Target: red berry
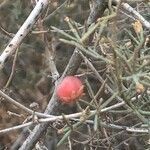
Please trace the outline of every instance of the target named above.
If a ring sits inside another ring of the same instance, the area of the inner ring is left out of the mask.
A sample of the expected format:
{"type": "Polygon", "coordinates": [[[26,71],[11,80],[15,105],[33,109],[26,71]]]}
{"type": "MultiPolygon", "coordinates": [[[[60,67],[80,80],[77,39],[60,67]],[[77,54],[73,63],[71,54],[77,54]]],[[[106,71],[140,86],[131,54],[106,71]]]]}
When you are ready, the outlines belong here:
{"type": "Polygon", "coordinates": [[[77,100],[83,93],[83,85],[79,78],[78,78],[74,76],[68,76],[64,78],[58,86],[56,90],[57,95],[61,101],[67,103],[71,103],[77,100]]]}

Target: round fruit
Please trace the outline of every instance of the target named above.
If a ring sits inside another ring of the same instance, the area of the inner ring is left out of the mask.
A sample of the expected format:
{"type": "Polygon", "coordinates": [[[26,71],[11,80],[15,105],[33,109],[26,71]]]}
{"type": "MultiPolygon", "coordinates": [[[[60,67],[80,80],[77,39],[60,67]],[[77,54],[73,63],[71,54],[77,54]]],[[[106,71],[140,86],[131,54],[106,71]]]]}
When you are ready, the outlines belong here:
{"type": "Polygon", "coordinates": [[[61,101],[67,103],[71,103],[77,100],[78,100],[78,99],[83,93],[83,87],[84,87],[80,79],[74,76],[68,76],[64,78],[59,84],[56,90],[57,95],[61,101]]]}

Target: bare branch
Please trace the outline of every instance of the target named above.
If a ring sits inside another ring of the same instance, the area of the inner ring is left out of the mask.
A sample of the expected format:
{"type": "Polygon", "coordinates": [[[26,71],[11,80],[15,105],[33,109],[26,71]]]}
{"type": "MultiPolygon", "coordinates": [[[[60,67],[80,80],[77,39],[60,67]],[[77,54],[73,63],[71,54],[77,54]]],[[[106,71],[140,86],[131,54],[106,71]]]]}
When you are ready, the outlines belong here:
{"type": "Polygon", "coordinates": [[[35,23],[43,11],[47,6],[48,4],[48,0],[39,0],[37,4],[29,16],[21,27],[18,31],[14,37],[7,46],[3,52],[0,57],[0,64],[2,68],[3,66],[3,65],[7,57],[11,55],[18,47],[22,42],[23,40],[32,28],[35,23]]]}
{"type": "Polygon", "coordinates": [[[32,110],[26,107],[15,100],[10,97],[0,90],[0,95],[6,99],[3,100],[6,100],[12,104],[18,107],[19,108],[20,108],[25,111],[32,115],[34,112],[36,116],[37,115],[39,117],[54,117],[51,115],[45,114],[37,112],[35,112],[32,110]]]}
{"type": "MultiPolygon", "coordinates": [[[[47,129],[48,125],[48,123],[43,123],[45,124],[38,125],[34,128],[33,132],[29,135],[25,142],[24,142],[20,148],[20,150],[29,150],[34,147],[34,146],[41,135],[47,129]]],[[[60,80],[65,76],[68,74],[75,74],[80,65],[82,61],[82,59],[78,53],[78,51],[79,50],[75,49],[73,54],[72,57],[71,57],[67,67],[66,68],[60,80]]],[[[53,96],[52,96],[48,105],[45,112],[47,114],[52,114],[59,113],[59,107],[62,107],[60,103],[58,102],[56,94],[56,90],[54,90],[53,96]]],[[[106,7],[106,5],[104,5],[105,0],[102,0],[99,4],[98,2],[99,8],[101,7],[104,9],[100,9],[99,16],[97,16],[97,13],[93,13],[98,10],[96,9],[93,8],[95,7],[92,7],[91,12],[89,16],[91,23],[93,22],[98,19],[98,17],[102,16],[103,13],[106,7]]],[[[56,80],[56,84],[57,86],[57,82],[56,80]]],[[[95,1],[92,2],[95,3],[95,1]]],[[[91,24],[90,23],[86,23],[89,24],[91,24]]]]}
{"type": "MultiPolygon", "coordinates": [[[[144,133],[148,133],[149,131],[148,129],[142,128],[137,128],[133,127],[121,126],[112,124],[104,123],[106,122],[101,122],[101,125],[105,127],[108,127],[114,129],[125,130],[129,132],[144,133]]],[[[39,118],[38,123],[53,122],[57,120],[61,120],[65,118],[64,117],[67,119],[73,119],[74,121],[74,118],[77,118],[82,116],[84,114],[81,112],[77,113],[76,113],[63,116],[57,116],[52,118],[48,118],[40,119],[39,118]]],[[[32,122],[25,123],[21,125],[16,126],[9,128],[1,130],[0,129],[0,134],[8,133],[9,132],[19,129],[29,126],[33,125],[36,123],[32,121],[32,122]]],[[[92,111],[91,110],[89,114],[91,115],[94,115],[96,112],[96,110],[92,111]]],[[[90,120],[87,120],[86,124],[87,123],[94,124],[94,122],[90,120]]],[[[80,119],[75,119],[75,121],[80,121],[80,119]]],[[[102,108],[101,112],[104,112],[102,108]]]]}
{"type": "MultiPolygon", "coordinates": [[[[149,22],[139,13],[127,3],[123,3],[125,2],[121,3],[122,8],[126,10],[126,11],[130,13],[138,20],[148,29],[150,30],[150,22],[149,22]]],[[[119,3],[121,1],[119,0],[114,0],[115,3],[119,3]]]]}

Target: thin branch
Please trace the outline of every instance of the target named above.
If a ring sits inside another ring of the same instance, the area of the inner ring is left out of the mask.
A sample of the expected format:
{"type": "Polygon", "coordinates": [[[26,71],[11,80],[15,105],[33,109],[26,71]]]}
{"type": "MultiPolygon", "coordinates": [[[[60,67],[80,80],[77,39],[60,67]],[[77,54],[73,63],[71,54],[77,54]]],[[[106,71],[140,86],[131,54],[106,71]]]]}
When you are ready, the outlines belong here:
{"type": "MultiPolygon", "coordinates": [[[[49,122],[56,121],[58,119],[63,119],[64,117],[62,116],[54,116],[40,113],[36,112],[35,113],[36,115],[40,117],[45,117],[45,119],[39,119],[38,121],[39,123],[43,123],[49,121],[47,122],[51,121],[49,122]]],[[[13,127],[2,130],[0,130],[0,134],[1,134],[15,130],[29,126],[33,125],[34,124],[36,123],[34,122],[35,123],[31,122],[27,122],[29,123],[25,123],[25,124],[13,127]]],[[[0,90],[0,94],[4,97],[6,98],[14,104],[19,107],[27,111],[28,112],[33,114],[33,111],[29,109],[17,102],[14,103],[14,100],[9,97],[2,92],[0,90]]],[[[114,109],[118,108],[126,104],[124,103],[126,102],[122,102],[115,104],[108,107],[104,108],[99,111],[102,113],[107,112],[114,109]]],[[[65,118],[70,119],[77,118],[75,117],[80,117],[82,114],[82,112],[78,112],[80,113],[77,113],[66,115],[65,114],[65,118]]],[[[93,114],[97,111],[95,110],[91,111],[90,110],[90,114],[93,114]]],[[[134,97],[130,100],[133,101],[137,100],[136,99],[136,97],[134,97]]],[[[139,98],[142,96],[140,95],[137,97],[139,98]]]]}
{"type": "Polygon", "coordinates": [[[13,3],[16,1],[14,0],[9,1],[11,0],[2,0],[4,1],[0,3],[0,10],[5,9],[5,8],[8,4],[13,3]]]}
{"type": "MultiPolygon", "coordinates": [[[[23,150],[29,150],[33,148],[37,141],[43,133],[47,128],[49,124],[47,123],[43,123],[45,124],[38,125],[35,127],[33,131],[24,142],[20,148],[18,149],[23,150]]],[[[73,54],[60,80],[65,76],[68,74],[73,75],[71,74],[75,74],[80,65],[82,61],[82,59],[78,53],[78,51],[79,50],[75,49],[73,54]]],[[[59,111],[59,107],[62,107],[58,100],[57,99],[56,91],[56,86],[54,92],[47,107],[45,111],[46,114],[53,114],[60,113],[59,111]]],[[[98,17],[102,16],[105,9],[106,9],[106,5],[104,5],[105,0],[102,0],[99,4],[99,8],[103,8],[99,10],[93,9],[95,8],[91,9],[91,12],[89,16],[90,23],[89,22],[86,24],[89,24],[95,22],[98,18],[98,17]],[[94,11],[99,11],[98,16],[96,12],[94,16],[93,13],[94,11]]],[[[57,87],[58,82],[56,80],[56,85],[57,87]]],[[[94,0],[93,3],[95,2],[94,0]]]]}
{"type": "Polygon", "coordinates": [[[150,30],[150,22],[149,22],[141,15],[134,9],[128,4],[127,3],[123,3],[121,4],[124,9],[132,14],[133,14],[133,16],[141,22],[146,28],[150,30]]]}
{"type": "Polygon", "coordinates": [[[16,66],[17,57],[19,49],[20,48],[17,48],[15,54],[12,67],[11,73],[7,82],[4,88],[8,88],[8,87],[10,84],[12,80],[15,70],[16,66]]]}
{"type": "Polygon", "coordinates": [[[65,6],[68,2],[68,0],[67,0],[61,4],[62,5],[58,6],[56,10],[55,10],[50,14],[43,19],[43,22],[45,22],[51,19],[51,16],[52,18],[55,14],[59,13],[60,10],[64,7],[65,7],[65,6]]]}
{"type": "Polygon", "coordinates": [[[14,36],[14,34],[12,33],[10,33],[3,28],[1,24],[0,27],[0,29],[2,33],[10,38],[13,38],[14,36]]]}
{"type": "Polygon", "coordinates": [[[45,56],[46,62],[48,66],[48,69],[50,69],[53,81],[56,81],[60,76],[55,64],[54,59],[53,52],[51,51],[55,51],[51,48],[50,48],[46,35],[45,36],[45,41],[46,45],[45,50],[45,56]]]}
{"type": "MultiPolygon", "coordinates": [[[[101,125],[105,127],[108,127],[114,129],[125,130],[129,132],[142,133],[148,133],[149,131],[148,129],[144,128],[137,128],[133,127],[121,126],[112,124],[104,123],[106,122],[101,122],[101,125]]],[[[83,115],[83,112],[78,112],[80,113],[76,113],[68,115],[63,116],[61,115],[62,116],[57,116],[52,118],[48,118],[40,119],[38,121],[39,125],[41,123],[49,122],[53,122],[57,120],[63,120],[65,116],[66,119],[72,119],[80,117],[83,115]]],[[[23,128],[28,126],[35,125],[35,122],[32,121],[32,122],[25,123],[21,125],[16,126],[9,128],[1,130],[0,129],[0,134],[8,133],[9,132],[19,129],[23,128]]],[[[94,115],[96,112],[96,110],[92,111],[91,110],[89,114],[91,115],[94,115]]],[[[86,123],[94,124],[94,122],[89,120],[87,120],[86,123]]],[[[82,121],[79,119],[80,120],[76,119],[75,119],[75,121],[82,121]]],[[[101,111],[102,113],[102,110],[101,111]]]]}
{"type": "MultiPolygon", "coordinates": [[[[146,28],[150,30],[150,22],[149,22],[140,14],[133,8],[127,3],[123,3],[125,2],[121,3],[122,8],[128,12],[130,13],[143,24],[146,28]]],[[[114,0],[115,3],[120,3],[120,0],[114,0]]]]}
{"type": "Polygon", "coordinates": [[[30,114],[33,115],[34,112],[35,114],[36,115],[39,117],[54,117],[51,115],[45,114],[37,112],[35,112],[32,110],[26,107],[15,100],[10,97],[0,90],[0,95],[6,99],[3,100],[5,100],[16,106],[21,109],[30,114]]]}
{"type": "Polygon", "coordinates": [[[3,66],[3,65],[6,59],[9,56],[17,49],[22,42],[23,40],[32,28],[35,23],[43,11],[47,6],[48,4],[48,0],[39,0],[35,7],[29,16],[21,27],[18,31],[14,37],[7,46],[3,52],[0,57],[0,64],[2,68],[3,66]]]}

